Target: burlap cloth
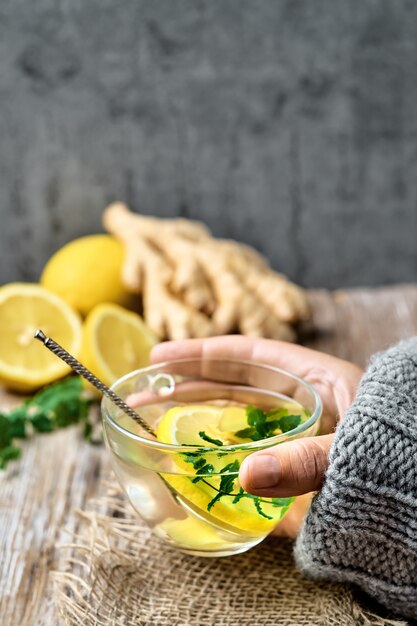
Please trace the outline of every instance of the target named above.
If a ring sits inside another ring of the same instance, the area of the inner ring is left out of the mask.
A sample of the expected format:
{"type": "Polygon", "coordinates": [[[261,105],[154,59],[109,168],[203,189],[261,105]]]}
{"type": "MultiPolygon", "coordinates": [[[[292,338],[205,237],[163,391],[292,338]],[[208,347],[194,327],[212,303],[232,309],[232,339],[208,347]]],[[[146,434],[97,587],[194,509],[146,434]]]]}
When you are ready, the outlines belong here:
{"type": "Polygon", "coordinates": [[[80,519],[75,537],[71,544],[58,548],[59,560],[58,569],[52,575],[58,611],[67,625],[100,626],[268,626],[278,625],[287,626],[383,626],[387,625],[404,626],[408,622],[381,617],[360,599],[356,591],[345,586],[313,582],[303,577],[294,567],[291,541],[271,538],[244,554],[226,558],[206,559],[183,554],[165,546],[142,524],[116,485],[107,484],[107,494],[91,502],[89,511],[78,513],[80,519]]]}

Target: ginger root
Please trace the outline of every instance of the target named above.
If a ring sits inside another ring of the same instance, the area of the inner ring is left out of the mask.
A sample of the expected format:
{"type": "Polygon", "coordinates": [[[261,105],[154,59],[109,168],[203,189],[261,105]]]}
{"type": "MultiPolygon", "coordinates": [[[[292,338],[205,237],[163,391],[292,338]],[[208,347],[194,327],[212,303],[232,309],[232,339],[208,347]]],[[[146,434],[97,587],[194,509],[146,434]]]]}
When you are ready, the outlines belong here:
{"type": "Polygon", "coordinates": [[[122,278],[127,289],[142,296],[144,320],[160,338],[179,339],[190,337],[201,337],[238,332],[251,336],[288,340],[295,340],[295,334],[292,325],[309,317],[309,307],[303,290],[272,270],[265,259],[249,246],[233,241],[214,239],[204,224],[184,219],[160,219],[133,213],[121,202],[110,204],[104,212],[103,223],[106,230],[121,240],[125,247],[126,254],[122,278]]]}

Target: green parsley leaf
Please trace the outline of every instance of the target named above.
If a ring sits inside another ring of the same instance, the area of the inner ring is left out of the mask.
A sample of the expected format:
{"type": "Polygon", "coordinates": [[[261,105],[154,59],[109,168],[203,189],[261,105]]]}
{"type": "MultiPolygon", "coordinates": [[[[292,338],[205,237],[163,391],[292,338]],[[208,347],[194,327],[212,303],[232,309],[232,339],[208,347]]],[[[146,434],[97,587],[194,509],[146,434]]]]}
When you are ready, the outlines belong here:
{"type": "Polygon", "coordinates": [[[92,428],[88,421],[89,410],[91,405],[95,400],[85,397],[83,383],[80,377],[71,376],[63,380],[46,387],[27,400],[20,406],[6,414],[0,414],[0,467],[4,468],[8,461],[20,457],[20,450],[13,443],[13,439],[26,437],[28,423],[36,431],[44,433],[80,422],[84,423],[84,433],[86,437],[90,436],[92,428]]]}
{"type": "Polygon", "coordinates": [[[21,456],[21,449],[12,445],[10,445],[0,449],[0,469],[4,469],[6,466],[8,461],[16,459],[21,456]]]}

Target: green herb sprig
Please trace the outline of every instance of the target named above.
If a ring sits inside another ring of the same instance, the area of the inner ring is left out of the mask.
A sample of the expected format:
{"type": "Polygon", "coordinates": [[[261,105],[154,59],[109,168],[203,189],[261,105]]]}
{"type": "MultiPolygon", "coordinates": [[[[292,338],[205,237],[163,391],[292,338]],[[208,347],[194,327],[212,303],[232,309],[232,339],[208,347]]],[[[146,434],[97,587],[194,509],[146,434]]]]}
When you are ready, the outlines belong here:
{"type": "Polygon", "coordinates": [[[236,460],[226,465],[215,473],[221,475],[219,488],[212,484],[206,477],[215,472],[213,465],[207,462],[203,455],[207,451],[197,452],[184,453],[183,457],[185,461],[193,465],[197,475],[191,479],[193,483],[202,482],[211,488],[215,493],[213,497],[206,506],[209,512],[217,502],[223,498],[228,497],[233,497],[232,503],[234,504],[245,498],[252,500],[259,515],[269,520],[274,519],[265,512],[262,507],[263,504],[271,504],[276,508],[289,505],[291,498],[275,498],[265,499],[245,492],[241,486],[236,493],[234,490],[240,467],[240,462],[236,460]]]}
{"type": "Polygon", "coordinates": [[[0,469],[5,468],[8,462],[21,456],[21,448],[15,445],[14,440],[27,438],[33,431],[44,433],[53,431],[59,428],[63,428],[73,424],[80,423],[84,424],[84,437],[91,438],[92,425],[88,419],[90,407],[96,400],[86,396],[83,383],[80,377],[71,376],[41,390],[21,405],[8,413],[0,413],[0,469]]]}
{"type": "Polygon", "coordinates": [[[249,439],[256,441],[268,438],[275,435],[278,428],[283,434],[295,428],[300,424],[302,419],[301,415],[293,414],[289,414],[288,409],[283,408],[275,409],[265,412],[258,408],[250,405],[246,407],[246,412],[248,427],[236,432],[236,436],[243,439],[249,439]]]}
{"type": "MultiPolygon", "coordinates": [[[[193,484],[201,481],[216,492],[207,505],[209,513],[217,502],[226,497],[233,497],[232,503],[235,504],[245,498],[252,501],[259,515],[269,520],[274,519],[264,511],[262,504],[271,504],[275,508],[287,506],[292,498],[275,498],[265,499],[245,492],[241,486],[238,492],[234,491],[240,467],[239,461],[235,460],[215,472],[213,464],[207,462],[205,455],[207,450],[183,453],[184,460],[192,465],[197,475],[192,479],[193,484]],[[220,476],[220,483],[218,488],[205,478],[215,473],[220,476]]],[[[288,409],[275,409],[267,413],[252,406],[247,406],[246,411],[248,427],[236,433],[238,437],[251,439],[255,441],[273,436],[278,428],[283,432],[287,432],[298,426],[301,421],[301,415],[288,415],[288,409]]],[[[225,445],[222,441],[209,436],[203,431],[199,431],[199,437],[205,441],[219,447],[225,445]]],[[[220,457],[227,453],[218,452],[216,457],[220,457]]]]}
{"type": "Polygon", "coordinates": [[[208,442],[214,444],[212,445],[220,446],[224,445],[223,441],[213,438],[212,438],[205,433],[204,431],[200,431],[199,434],[200,438],[208,442]]]}

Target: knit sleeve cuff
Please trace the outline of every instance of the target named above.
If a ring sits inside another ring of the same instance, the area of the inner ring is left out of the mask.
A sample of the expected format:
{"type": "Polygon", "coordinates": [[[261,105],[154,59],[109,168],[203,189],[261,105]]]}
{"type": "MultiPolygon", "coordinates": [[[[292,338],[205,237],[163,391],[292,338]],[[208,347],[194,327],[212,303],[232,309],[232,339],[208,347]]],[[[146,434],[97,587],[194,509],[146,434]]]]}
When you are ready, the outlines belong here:
{"type": "Polygon", "coordinates": [[[312,578],[355,583],[393,612],[417,619],[417,337],[404,341],[373,358],[362,380],[355,400],[337,429],[330,455],[330,463],[322,489],[314,499],[295,546],[295,557],[299,568],[312,578]]]}

